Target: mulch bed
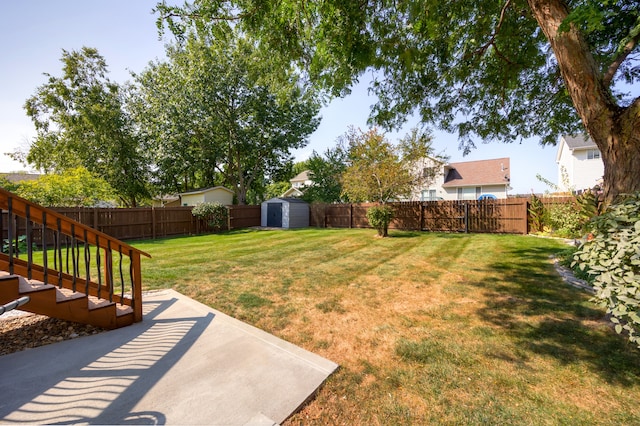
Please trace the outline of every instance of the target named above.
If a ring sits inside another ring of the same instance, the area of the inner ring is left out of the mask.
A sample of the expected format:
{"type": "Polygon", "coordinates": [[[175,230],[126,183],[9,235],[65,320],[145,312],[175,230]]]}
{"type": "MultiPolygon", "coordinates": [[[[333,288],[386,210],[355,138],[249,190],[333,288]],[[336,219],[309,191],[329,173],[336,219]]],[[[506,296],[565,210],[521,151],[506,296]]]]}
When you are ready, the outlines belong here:
{"type": "Polygon", "coordinates": [[[104,329],[88,325],[76,323],[24,312],[12,311],[0,316],[0,355],[4,355],[45,345],[79,337],[95,334],[105,331],[104,329]]]}

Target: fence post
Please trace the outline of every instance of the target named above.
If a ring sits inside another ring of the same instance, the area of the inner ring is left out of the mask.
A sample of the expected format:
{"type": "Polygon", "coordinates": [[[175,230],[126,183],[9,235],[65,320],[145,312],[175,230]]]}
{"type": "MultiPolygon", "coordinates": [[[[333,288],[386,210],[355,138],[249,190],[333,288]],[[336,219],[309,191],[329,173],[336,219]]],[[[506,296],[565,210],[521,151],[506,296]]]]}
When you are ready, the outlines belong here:
{"type": "Polygon", "coordinates": [[[464,206],[464,217],[465,229],[465,233],[469,233],[469,208],[468,201],[465,201],[464,206]]]}
{"type": "Polygon", "coordinates": [[[152,219],[152,239],[156,240],[156,211],[154,206],[153,205],[151,209],[152,219]]]}
{"type": "Polygon", "coordinates": [[[350,203],[350,212],[349,229],[353,228],[352,227],[353,219],[353,205],[354,204],[350,203]]]}

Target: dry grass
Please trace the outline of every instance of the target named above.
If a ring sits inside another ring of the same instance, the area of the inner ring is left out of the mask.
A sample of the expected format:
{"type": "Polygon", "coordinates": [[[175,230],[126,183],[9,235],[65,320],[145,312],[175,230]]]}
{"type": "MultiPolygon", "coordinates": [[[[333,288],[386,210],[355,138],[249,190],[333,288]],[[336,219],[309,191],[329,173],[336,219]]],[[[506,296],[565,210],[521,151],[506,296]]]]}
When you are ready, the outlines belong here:
{"type": "Polygon", "coordinates": [[[558,242],[518,236],[392,233],[392,238],[378,240],[370,230],[306,230],[294,231],[244,231],[212,236],[173,239],[135,244],[154,258],[142,264],[146,288],[172,287],[189,296],[334,361],[341,366],[309,404],[287,421],[291,424],[640,424],[640,410],[635,396],[640,389],[640,355],[611,331],[601,311],[591,305],[586,295],[561,283],[547,258],[562,247],[558,242]]]}

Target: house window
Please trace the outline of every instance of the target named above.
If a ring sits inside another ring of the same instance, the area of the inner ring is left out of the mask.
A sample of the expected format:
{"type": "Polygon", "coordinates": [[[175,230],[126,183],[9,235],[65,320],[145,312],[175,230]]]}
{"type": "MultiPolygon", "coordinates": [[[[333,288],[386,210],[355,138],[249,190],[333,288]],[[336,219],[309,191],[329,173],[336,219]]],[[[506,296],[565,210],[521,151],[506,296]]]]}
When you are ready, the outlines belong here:
{"type": "Polygon", "coordinates": [[[475,188],[475,197],[477,200],[480,196],[482,192],[482,188],[478,186],[478,187],[475,188]]]}
{"type": "Polygon", "coordinates": [[[430,189],[428,190],[422,190],[421,193],[421,201],[434,201],[437,199],[436,196],[436,190],[434,189],[430,189]]]}
{"type": "Polygon", "coordinates": [[[463,188],[457,188],[457,199],[459,200],[463,200],[464,198],[463,192],[463,188]]]}
{"type": "Polygon", "coordinates": [[[587,157],[589,160],[594,159],[599,159],[601,158],[600,153],[600,151],[596,149],[592,149],[587,151],[587,157]]]}

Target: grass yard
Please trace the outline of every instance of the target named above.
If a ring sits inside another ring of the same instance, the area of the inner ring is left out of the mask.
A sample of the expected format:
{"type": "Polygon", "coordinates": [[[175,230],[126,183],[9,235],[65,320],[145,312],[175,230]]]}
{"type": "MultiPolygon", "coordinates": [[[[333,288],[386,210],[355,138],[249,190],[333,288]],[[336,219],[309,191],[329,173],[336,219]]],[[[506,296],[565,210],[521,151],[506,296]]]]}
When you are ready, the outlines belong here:
{"type": "Polygon", "coordinates": [[[171,288],[331,360],[341,366],[309,404],[287,421],[291,424],[569,424],[640,424],[640,352],[614,333],[602,312],[588,301],[589,295],[565,285],[555,273],[548,257],[564,247],[556,241],[523,236],[446,234],[394,232],[386,239],[375,238],[373,230],[309,229],[290,231],[240,231],[216,235],[138,242],[134,245],[154,256],[143,260],[144,289],[171,288]]]}

